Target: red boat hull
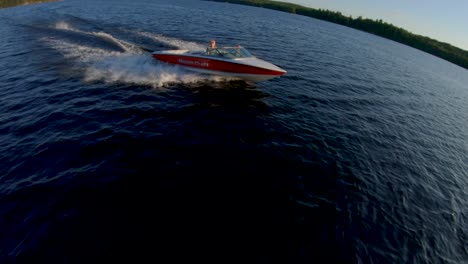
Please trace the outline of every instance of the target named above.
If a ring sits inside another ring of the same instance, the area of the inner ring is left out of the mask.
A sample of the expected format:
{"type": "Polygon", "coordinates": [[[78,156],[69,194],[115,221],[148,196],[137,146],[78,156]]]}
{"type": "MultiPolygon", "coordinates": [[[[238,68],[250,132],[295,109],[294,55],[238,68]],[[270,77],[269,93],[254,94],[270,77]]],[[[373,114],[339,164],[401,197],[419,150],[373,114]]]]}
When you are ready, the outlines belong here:
{"type": "Polygon", "coordinates": [[[259,75],[276,77],[284,74],[284,71],[276,71],[239,63],[196,57],[184,55],[174,54],[153,54],[153,57],[158,60],[168,63],[180,65],[193,68],[201,69],[207,71],[222,72],[238,74],[259,75]]]}

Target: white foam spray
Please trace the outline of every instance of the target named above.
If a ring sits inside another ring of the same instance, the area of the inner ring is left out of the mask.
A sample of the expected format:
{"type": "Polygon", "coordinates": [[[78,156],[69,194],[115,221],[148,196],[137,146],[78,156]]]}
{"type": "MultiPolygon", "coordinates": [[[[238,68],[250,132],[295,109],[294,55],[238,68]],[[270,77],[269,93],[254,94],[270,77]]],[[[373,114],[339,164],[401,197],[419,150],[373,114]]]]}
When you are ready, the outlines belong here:
{"type": "Polygon", "coordinates": [[[112,35],[105,32],[88,32],[77,29],[72,26],[66,22],[62,21],[58,21],[53,27],[57,29],[71,31],[83,34],[95,36],[100,38],[105,39],[116,44],[125,51],[129,52],[140,53],[142,52],[140,48],[138,46],[120,39],[118,39],[112,36],[112,35]]]}
{"type": "MultiPolygon", "coordinates": [[[[61,39],[49,37],[41,39],[42,41],[58,51],[66,58],[72,61],[75,67],[83,72],[83,80],[87,82],[101,81],[107,83],[118,83],[142,85],[148,85],[154,87],[162,87],[176,83],[194,83],[207,80],[212,81],[221,81],[226,79],[219,77],[210,77],[193,73],[185,70],[177,66],[170,65],[156,61],[148,54],[143,52],[137,46],[119,39],[105,32],[85,32],[74,28],[66,22],[59,22],[55,24],[55,28],[63,30],[68,30],[96,36],[96,37],[105,38],[118,44],[126,52],[120,52],[107,50],[100,48],[74,43],[61,39]]],[[[140,34],[158,41],[183,49],[203,49],[203,46],[197,43],[185,41],[156,34],[147,32],[140,32],[140,34]]]]}
{"type": "Polygon", "coordinates": [[[69,30],[73,30],[73,28],[67,23],[63,21],[60,21],[58,22],[53,26],[57,29],[69,30]]]}
{"type": "Polygon", "coordinates": [[[122,54],[123,55],[103,58],[87,67],[85,73],[85,81],[103,81],[107,83],[125,83],[141,85],[149,85],[153,87],[162,87],[167,84],[176,83],[194,83],[205,79],[201,76],[187,72],[178,67],[155,62],[151,57],[142,55],[122,54]]]}

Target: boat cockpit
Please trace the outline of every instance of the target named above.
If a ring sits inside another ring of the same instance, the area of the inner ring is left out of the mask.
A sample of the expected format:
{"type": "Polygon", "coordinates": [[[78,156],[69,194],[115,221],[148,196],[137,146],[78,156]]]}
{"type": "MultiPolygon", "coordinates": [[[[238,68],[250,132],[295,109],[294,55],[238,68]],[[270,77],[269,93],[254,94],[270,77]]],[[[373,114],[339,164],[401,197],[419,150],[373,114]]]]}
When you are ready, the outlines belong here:
{"type": "Polygon", "coordinates": [[[253,57],[250,52],[246,49],[240,46],[235,46],[237,47],[229,47],[211,48],[207,48],[207,49],[204,55],[210,56],[221,57],[229,58],[233,59],[240,58],[244,58],[253,57]]]}

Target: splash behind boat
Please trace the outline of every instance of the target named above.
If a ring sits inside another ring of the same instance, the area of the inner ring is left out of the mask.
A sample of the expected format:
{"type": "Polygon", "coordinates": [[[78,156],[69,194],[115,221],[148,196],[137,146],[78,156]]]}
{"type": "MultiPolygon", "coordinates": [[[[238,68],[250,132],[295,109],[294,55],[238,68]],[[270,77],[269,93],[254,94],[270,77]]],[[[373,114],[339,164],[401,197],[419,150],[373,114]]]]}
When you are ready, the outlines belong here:
{"type": "Polygon", "coordinates": [[[240,46],[234,47],[210,48],[205,51],[201,50],[196,51],[184,50],[170,50],[153,52],[152,56],[156,59],[164,62],[183,66],[190,70],[213,75],[226,76],[238,78],[248,81],[257,82],[268,80],[275,77],[278,77],[286,73],[286,71],[273,64],[257,58],[244,48],[240,46]]]}

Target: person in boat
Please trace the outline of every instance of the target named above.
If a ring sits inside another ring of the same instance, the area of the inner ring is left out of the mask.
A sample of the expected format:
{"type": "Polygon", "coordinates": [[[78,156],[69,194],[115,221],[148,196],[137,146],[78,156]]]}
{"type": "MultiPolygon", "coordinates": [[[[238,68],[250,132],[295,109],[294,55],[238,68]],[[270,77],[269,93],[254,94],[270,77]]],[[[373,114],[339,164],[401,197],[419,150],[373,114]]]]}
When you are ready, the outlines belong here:
{"type": "Polygon", "coordinates": [[[206,53],[209,55],[213,55],[217,54],[217,51],[216,42],[213,38],[210,42],[210,46],[207,48],[206,53]]]}
{"type": "Polygon", "coordinates": [[[236,52],[236,56],[239,56],[237,57],[241,56],[240,49],[241,47],[238,43],[235,47],[236,52]]]}

